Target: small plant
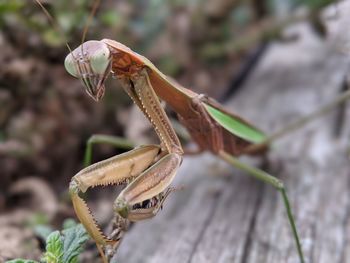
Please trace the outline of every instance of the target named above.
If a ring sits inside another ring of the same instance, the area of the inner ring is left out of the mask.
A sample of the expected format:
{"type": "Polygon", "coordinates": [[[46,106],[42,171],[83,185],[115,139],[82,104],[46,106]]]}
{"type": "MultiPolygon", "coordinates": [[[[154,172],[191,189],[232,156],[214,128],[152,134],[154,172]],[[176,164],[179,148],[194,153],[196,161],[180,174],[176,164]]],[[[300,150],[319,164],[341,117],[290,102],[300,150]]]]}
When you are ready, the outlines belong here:
{"type": "MultiPolygon", "coordinates": [[[[81,224],[77,224],[72,220],[66,220],[64,224],[63,231],[54,231],[49,234],[46,239],[46,251],[43,255],[43,257],[39,262],[56,263],[74,263],[78,262],[78,257],[82,250],[83,246],[89,237],[85,229],[81,224]]],[[[21,259],[16,259],[12,260],[6,262],[8,263],[38,263],[38,261],[21,259]]]]}

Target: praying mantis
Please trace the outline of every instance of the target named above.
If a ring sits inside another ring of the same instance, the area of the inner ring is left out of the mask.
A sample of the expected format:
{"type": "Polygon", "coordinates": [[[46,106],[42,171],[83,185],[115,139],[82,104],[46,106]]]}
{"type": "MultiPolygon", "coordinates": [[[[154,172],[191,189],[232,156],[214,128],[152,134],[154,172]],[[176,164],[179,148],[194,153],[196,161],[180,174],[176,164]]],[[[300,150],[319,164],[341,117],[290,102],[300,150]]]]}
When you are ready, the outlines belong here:
{"type": "MultiPolygon", "coordinates": [[[[65,59],[65,67],[69,74],[81,80],[88,95],[97,102],[103,98],[105,88],[104,82],[111,73],[125,91],[143,113],[152,125],[160,141],[160,145],[143,145],[125,153],[94,164],[85,168],[76,174],[72,179],[69,187],[69,191],[77,217],[87,230],[96,243],[104,262],[108,262],[108,249],[112,247],[116,248],[120,242],[129,222],[135,222],[152,218],[160,211],[169,195],[174,190],[171,185],[177,171],[181,166],[184,150],[159,100],[164,101],[172,110],[176,112],[180,122],[185,126],[201,151],[208,151],[258,179],[271,185],[281,193],[300,262],[305,262],[300,239],[283,182],[258,168],[252,167],[238,160],[237,156],[262,153],[267,150],[269,143],[283,133],[268,137],[256,127],[243,119],[227,111],[213,99],[185,88],[166,76],[153,65],[147,58],[133,51],[128,47],[116,41],[108,39],[104,39],[100,41],[92,40],[86,42],[71,52],[65,59]],[[90,188],[112,184],[127,184],[115,201],[113,207],[117,222],[114,238],[106,237],[96,222],[86,203],[79,195],[90,188]]],[[[323,113],[324,109],[302,119],[299,123],[304,122],[323,113]]],[[[337,104],[349,97],[348,93],[338,99],[337,104]]]]}
{"type": "Polygon", "coordinates": [[[176,134],[165,112],[160,103],[159,98],[167,103],[177,114],[181,123],[187,128],[193,139],[197,143],[201,150],[209,151],[237,167],[270,184],[281,192],[301,262],[304,262],[300,241],[283,183],[276,178],[256,168],[251,167],[239,161],[234,156],[245,154],[253,154],[265,150],[267,137],[258,129],[239,117],[228,112],[212,99],[195,93],[181,86],[168,78],[162,73],[146,58],[134,52],[126,46],[116,41],[108,39],[104,39],[100,41],[87,41],[70,53],[65,60],[65,68],[73,76],[82,80],[87,94],[97,102],[102,98],[105,90],[104,82],[110,73],[120,82],[122,87],[151,123],[160,141],[160,145],[151,145],[141,146],[128,152],[94,164],[82,170],[72,178],[69,189],[76,215],[99,247],[102,256],[104,259],[103,247],[110,245],[114,245],[120,241],[107,238],[96,223],[88,207],[79,194],[87,191],[90,187],[113,184],[128,184],[114,201],[114,211],[119,218],[134,222],[150,218],[157,214],[172,190],[170,186],[181,164],[184,151],[176,134]]]}

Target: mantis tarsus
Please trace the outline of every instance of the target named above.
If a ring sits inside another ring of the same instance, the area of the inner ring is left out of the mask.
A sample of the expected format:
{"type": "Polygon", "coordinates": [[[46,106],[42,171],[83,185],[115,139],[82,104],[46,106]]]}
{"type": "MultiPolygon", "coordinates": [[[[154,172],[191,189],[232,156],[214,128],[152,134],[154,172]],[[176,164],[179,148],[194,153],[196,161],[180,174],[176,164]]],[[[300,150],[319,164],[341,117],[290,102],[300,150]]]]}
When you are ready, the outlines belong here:
{"type": "MultiPolygon", "coordinates": [[[[236,167],[245,171],[256,178],[273,186],[281,193],[284,202],[300,261],[305,262],[297,230],[283,182],[259,169],[247,165],[241,162],[235,157],[244,154],[256,154],[266,150],[268,143],[283,133],[270,137],[265,136],[263,132],[239,117],[228,112],[213,100],[203,95],[197,94],[181,86],[168,78],[162,73],[146,58],[136,53],[121,43],[107,39],[99,41],[87,41],[77,48],[66,57],[65,66],[68,72],[75,77],[81,79],[88,94],[97,101],[103,97],[104,91],[104,82],[110,73],[116,77],[123,88],[152,124],[160,140],[160,145],[150,145],[142,146],[123,154],[92,165],[82,170],[72,178],[69,189],[77,216],[95,241],[104,260],[107,261],[104,250],[110,246],[118,246],[129,221],[135,222],[155,216],[172,190],[171,183],[182,161],[183,150],[179,140],[160,103],[159,98],[167,103],[177,114],[181,123],[185,126],[200,149],[209,151],[236,167]],[[86,192],[90,187],[109,184],[128,184],[114,202],[114,209],[117,220],[117,227],[113,239],[107,238],[96,223],[85,202],[79,197],[79,193],[86,192]]],[[[301,120],[300,124],[324,111],[324,109],[301,120]]],[[[338,99],[342,101],[348,98],[349,93],[338,99]]]]}

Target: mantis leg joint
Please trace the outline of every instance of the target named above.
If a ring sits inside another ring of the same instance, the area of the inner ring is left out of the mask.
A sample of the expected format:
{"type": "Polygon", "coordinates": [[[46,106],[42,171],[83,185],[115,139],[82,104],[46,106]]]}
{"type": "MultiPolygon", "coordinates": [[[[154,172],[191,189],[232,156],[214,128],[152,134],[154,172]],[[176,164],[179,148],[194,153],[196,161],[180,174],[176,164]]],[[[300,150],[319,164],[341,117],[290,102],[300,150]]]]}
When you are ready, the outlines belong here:
{"type": "Polygon", "coordinates": [[[75,195],[79,194],[80,191],[84,192],[86,192],[79,187],[79,184],[73,177],[72,180],[70,182],[69,187],[69,191],[70,195],[75,195]]]}

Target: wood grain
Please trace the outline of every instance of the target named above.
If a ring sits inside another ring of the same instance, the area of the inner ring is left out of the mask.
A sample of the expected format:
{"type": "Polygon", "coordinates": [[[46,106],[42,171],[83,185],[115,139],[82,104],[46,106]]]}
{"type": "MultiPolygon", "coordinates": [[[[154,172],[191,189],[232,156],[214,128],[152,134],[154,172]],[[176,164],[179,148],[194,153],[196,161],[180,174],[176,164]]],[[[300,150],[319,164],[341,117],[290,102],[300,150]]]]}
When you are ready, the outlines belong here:
{"type": "MultiPolygon", "coordinates": [[[[135,224],[127,234],[113,262],[239,262],[243,263],[258,262],[298,262],[297,253],[281,197],[275,189],[253,179],[209,154],[187,157],[178,173],[174,185],[185,185],[184,190],[174,193],[167,201],[163,210],[154,219],[135,224]]],[[[264,163],[263,169],[284,181],[287,189],[300,234],[307,262],[350,262],[350,169],[347,149],[349,138],[349,113],[344,120],[339,136],[335,136],[335,129],[340,126],[337,120],[337,110],[326,116],[313,122],[302,129],[275,142],[265,161],[243,158],[243,160],[257,165],[264,163]]],[[[347,71],[347,59],[330,44],[319,39],[305,23],[291,28],[300,35],[296,42],[271,44],[269,50],[245,87],[225,106],[270,133],[327,103],[336,96],[340,89],[347,71]]]]}

